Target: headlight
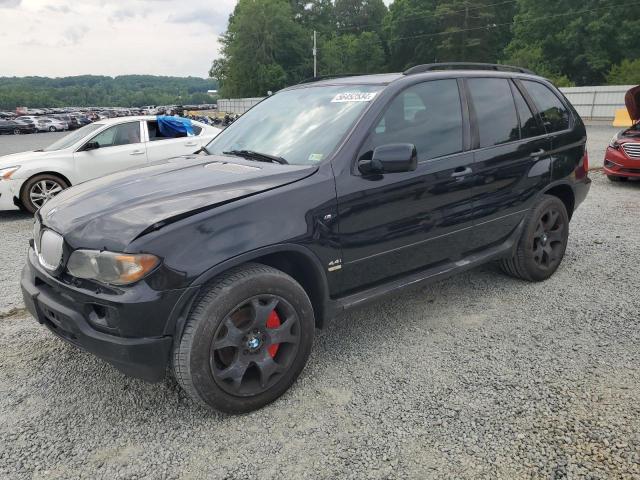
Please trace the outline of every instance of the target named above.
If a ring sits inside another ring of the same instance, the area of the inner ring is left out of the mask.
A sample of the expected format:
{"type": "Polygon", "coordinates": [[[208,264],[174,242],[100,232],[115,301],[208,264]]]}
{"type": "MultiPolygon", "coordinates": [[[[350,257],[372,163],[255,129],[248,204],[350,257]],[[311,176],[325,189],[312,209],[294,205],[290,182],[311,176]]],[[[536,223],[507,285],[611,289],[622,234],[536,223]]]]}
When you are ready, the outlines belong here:
{"type": "Polygon", "coordinates": [[[612,137],[612,138],[609,145],[612,148],[617,149],[621,146],[620,145],[618,142],[618,134],[617,134],[612,137]]]}
{"type": "Polygon", "coordinates": [[[9,167],[1,169],[0,170],[0,180],[6,180],[10,179],[13,174],[21,167],[19,166],[12,166],[14,167],[9,167]]]}
{"type": "Polygon", "coordinates": [[[76,250],[71,255],[67,264],[67,269],[70,275],[79,278],[95,280],[102,283],[117,285],[126,285],[139,281],[154,269],[160,262],[159,258],[149,254],[129,254],[90,250],[76,250]]]}

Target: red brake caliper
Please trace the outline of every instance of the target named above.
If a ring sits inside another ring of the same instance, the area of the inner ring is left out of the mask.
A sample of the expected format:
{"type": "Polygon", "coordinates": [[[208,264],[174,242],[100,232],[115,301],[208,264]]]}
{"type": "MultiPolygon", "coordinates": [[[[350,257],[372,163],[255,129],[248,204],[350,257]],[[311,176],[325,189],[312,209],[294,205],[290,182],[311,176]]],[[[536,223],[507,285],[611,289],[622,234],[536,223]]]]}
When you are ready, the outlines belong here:
{"type": "MultiPolygon", "coordinates": [[[[278,328],[281,324],[280,318],[274,309],[269,316],[266,323],[266,328],[273,329],[278,328]]],[[[280,344],[273,344],[268,347],[268,353],[273,359],[277,353],[280,344]]]]}

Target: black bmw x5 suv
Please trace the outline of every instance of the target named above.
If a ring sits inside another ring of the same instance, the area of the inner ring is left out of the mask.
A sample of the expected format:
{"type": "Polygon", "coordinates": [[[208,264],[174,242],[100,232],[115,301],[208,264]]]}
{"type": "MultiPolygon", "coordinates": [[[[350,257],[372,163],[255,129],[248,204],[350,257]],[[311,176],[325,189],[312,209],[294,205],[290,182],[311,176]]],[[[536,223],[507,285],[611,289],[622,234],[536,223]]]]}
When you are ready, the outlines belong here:
{"type": "Polygon", "coordinates": [[[221,133],[200,153],[91,181],[68,189],[44,205],[36,214],[34,237],[21,279],[25,304],[36,319],[60,337],[108,361],[127,374],[151,381],[162,380],[169,366],[183,389],[198,401],[227,412],[246,412],[272,402],[290,387],[308,360],[315,329],[337,313],[422,281],[437,279],[491,261],[499,261],[506,273],[528,281],[544,281],[558,268],[566,249],[571,216],[590,190],[585,128],[574,108],[550,82],[523,69],[499,65],[420,65],[403,73],[321,79],[287,88],[261,102],[221,133]]]}

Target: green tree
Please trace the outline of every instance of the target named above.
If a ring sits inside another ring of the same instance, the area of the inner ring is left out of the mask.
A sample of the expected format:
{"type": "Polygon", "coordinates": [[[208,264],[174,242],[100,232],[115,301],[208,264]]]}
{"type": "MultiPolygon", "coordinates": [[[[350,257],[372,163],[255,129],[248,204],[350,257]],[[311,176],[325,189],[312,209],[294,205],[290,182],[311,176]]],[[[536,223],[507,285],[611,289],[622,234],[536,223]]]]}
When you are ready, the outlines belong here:
{"type": "Polygon", "coordinates": [[[364,73],[377,73],[385,69],[385,52],[380,39],[375,32],[364,32],[359,34],[350,34],[335,36],[321,42],[319,50],[319,66],[321,74],[364,73]]]}
{"type": "Polygon", "coordinates": [[[436,49],[437,41],[434,35],[440,28],[435,12],[437,4],[437,0],[395,0],[390,6],[384,21],[385,25],[385,34],[388,42],[389,62],[389,69],[396,71],[401,70],[419,63],[431,63],[437,60],[437,54],[436,49]]]}
{"type": "Polygon", "coordinates": [[[337,28],[345,33],[357,33],[367,31],[374,31],[378,32],[382,31],[382,26],[384,18],[387,13],[387,8],[382,0],[335,0],[334,5],[334,12],[337,28]]]}
{"type": "Polygon", "coordinates": [[[56,78],[36,77],[0,77],[0,109],[14,110],[16,106],[39,107],[83,106],[113,106],[132,107],[153,104],[161,105],[178,103],[187,104],[212,102],[206,91],[218,88],[214,80],[191,77],[167,77],[144,75],[129,75],[114,77],[85,75],[80,76],[56,78]]]}
{"type": "Polygon", "coordinates": [[[306,76],[310,76],[310,63],[311,37],[294,19],[294,14],[290,3],[286,0],[239,0],[229,21],[228,29],[221,39],[222,47],[222,58],[213,64],[211,74],[221,83],[221,96],[236,97],[259,96],[265,95],[270,90],[277,90],[306,76]]]}
{"type": "Polygon", "coordinates": [[[510,63],[517,63],[530,68],[542,74],[557,78],[565,78],[578,85],[595,85],[603,83],[612,66],[635,53],[631,49],[637,42],[637,36],[640,29],[640,11],[636,8],[619,8],[614,3],[597,0],[518,0],[518,11],[513,24],[513,38],[506,50],[505,60],[510,63]]]}
{"type": "Polygon", "coordinates": [[[330,35],[335,31],[336,21],[334,8],[332,0],[291,0],[291,3],[295,21],[310,32],[314,30],[318,31],[322,35],[330,35]]]}
{"type": "Polygon", "coordinates": [[[620,63],[622,64],[614,65],[607,76],[607,83],[610,85],[636,85],[640,84],[640,57],[639,59],[633,60],[625,59],[620,63]]]}
{"type": "Polygon", "coordinates": [[[437,61],[463,61],[496,63],[511,38],[509,31],[505,24],[512,22],[515,12],[515,7],[514,3],[497,2],[493,0],[450,0],[439,3],[434,12],[438,22],[439,34],[436,39],[437,61]]]}
{"type": "Polygon", "coordinates": [[[390,67],[395,70],[400,70],[416,64],[424,63],[462,61],[495,63],[502,57],[504,49],[512,37],[508,25],[512,20],[515,13],[515,5],[511,2],[497,2],[493,0],[397,0],[389,7],[389,13],[385,19],[385,28],[389,51],[390,67]]]}

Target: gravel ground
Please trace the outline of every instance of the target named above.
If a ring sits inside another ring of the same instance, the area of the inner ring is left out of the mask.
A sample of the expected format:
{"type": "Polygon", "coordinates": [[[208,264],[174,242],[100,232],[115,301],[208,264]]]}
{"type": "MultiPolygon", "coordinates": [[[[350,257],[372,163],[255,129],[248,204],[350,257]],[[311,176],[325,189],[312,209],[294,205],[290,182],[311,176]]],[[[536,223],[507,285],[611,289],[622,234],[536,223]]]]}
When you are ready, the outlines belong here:
{"type": "MultiPolygon", "coordinates": [[[[567,256],[554,278],[536,285],[507,278],[491,265],[389,299],[336,318],[317,336],[310,362],[297,383],[279,401],[255,413],[232,417],[204,410],[189,400],[172,381],[153,385],[125,377],[108,365],[58,340],[21,311],[0,318],[0,478],[231,478],[235,479],[282,478],[507,478],[640,478],[640,303],[637,291],[640,278],[640,182],[612,185],[598,172],[592,172],[594,183],[589,197],[574,216],[567,256]]],[[[30,220],[22,214],[0,214],[3,256],[0,312],[17,305],[15,285],[30,229],[30,220]]],[[[608,142],[610,132],[598,132],[608,142]]]]}

